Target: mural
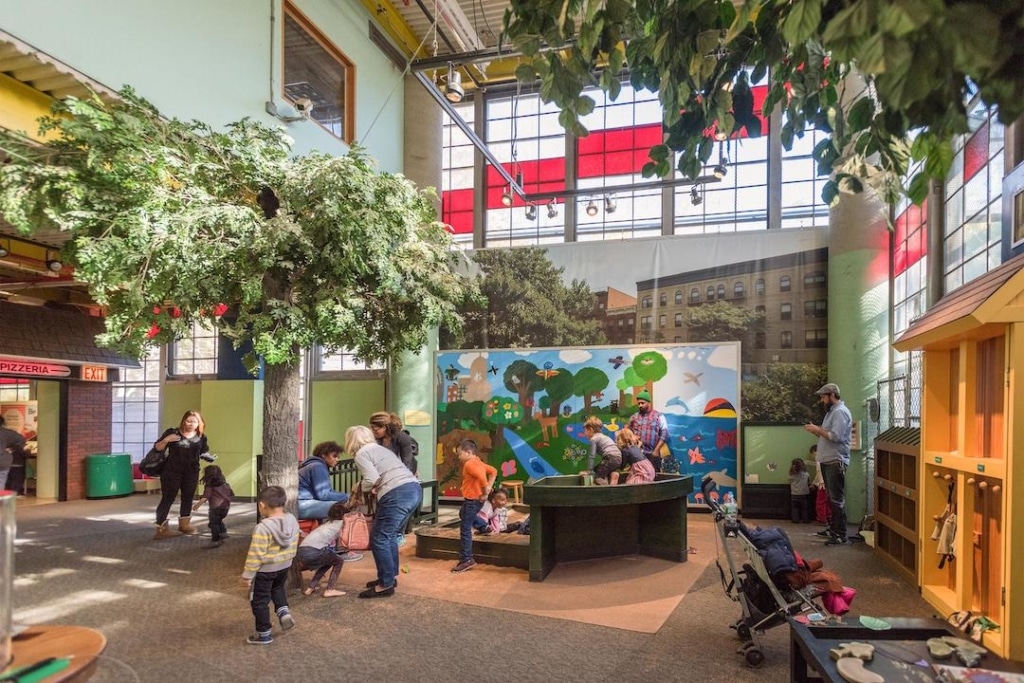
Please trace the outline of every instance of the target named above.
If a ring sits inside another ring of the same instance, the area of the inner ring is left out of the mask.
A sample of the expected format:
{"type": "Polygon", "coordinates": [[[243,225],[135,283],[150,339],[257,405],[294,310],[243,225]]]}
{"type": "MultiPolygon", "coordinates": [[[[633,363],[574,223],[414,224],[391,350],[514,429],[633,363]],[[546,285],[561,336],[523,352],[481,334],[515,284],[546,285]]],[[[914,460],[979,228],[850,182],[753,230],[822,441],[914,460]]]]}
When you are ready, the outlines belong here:
{"type": "MultiPolygon", "coordinates": [[[[701,344],[444,351],[436,353],[437,423],[436,475],[442,497],[460,497],[460,469],[455,450],[462,438],[473,438],[480,445],[483,458],[499,470],[498,480],[528,480],[556,474],[572,474],[585,469],[590,446],[582,426],[587,417],[595,415],[605,423],[605,432],[613,438],[637,409],[634,398],[640,391],[650,391],[654,408],[666,417],[670,436],[663,471],[693,475],[696,489],[705,474],[710,474],[718,484],[717,495],[736,494],[740,344],[732,342],[701,344]]],[[[690,497],[693,504],[699,503],[699,492],[690,497]]]]}

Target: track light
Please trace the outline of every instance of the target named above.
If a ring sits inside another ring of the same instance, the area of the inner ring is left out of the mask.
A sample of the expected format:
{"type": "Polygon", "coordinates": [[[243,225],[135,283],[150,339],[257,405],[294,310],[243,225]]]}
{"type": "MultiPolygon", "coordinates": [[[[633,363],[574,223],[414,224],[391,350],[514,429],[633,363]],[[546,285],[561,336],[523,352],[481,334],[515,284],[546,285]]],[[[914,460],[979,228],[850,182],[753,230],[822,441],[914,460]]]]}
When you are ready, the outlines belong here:
{"type": "Polygon", "coordinates": [[[0,258],[7,257],[10,253],[10,244],[9,240],[6,240],[2,243],[0,243],[0,258]]]}
{"type": "Polygon", "coordinates": [[[511,190],[511,185],[501,194],[501,203],[507,207],[511,207],[513,203],[513,198],[511,190]]]}
{"type": "Polygon", "coordinates": [[[728,137],[728,133],[720,129],[717,129],[714,135],[714,139],[720,142],[725,141],[728,137]]]}
{"type": "Polygon", "coordinates": [[[453,103],[460,103],[464,97],[464,90],[461,81],[461,74],[454,65],[453,63],[449,62],[448,67],[448,74],[444,92],[446,99],[453,103]]]}
{"type": "Polygon", "coordinates": [[[586,208],[586,212],[588,216],[593,217],[598,214],[598,208],[596,204],[592,198],[588,204],[586,208]]]}
{"type": "Polygon", "coordinates": [[[551,199],[547,205],[547,216],[550,220],[556,218],[558,214],[557,209],[557,205],[555,200],[551,199]]]}
{"type": "Polygon", "coordinates": [[[717,164],[713,168],[713,174],[716,178],[721,179],[725,177],[728,173],[727,160],[723,159],[717,164]]]}
{"type": "Polygon", "coordinates": [[[613,197],[609,196],[605,196],[604,200],[605,212],[608,214],[614,213],[617,207],[613,197]]]}
{"type": "Polygon", "coordinates": [[[527,220],[533,221],[537,219],[537,208],[535,204],[529,203],[526,207],[525,212],[525,216],[527,220]]]}
{"type": "Polygon", "coordinates": [[[701,204],[703,200],[698,185],[694,185],[691,187],[690,198],[691,203],[693,206],[697,206],[701,204]]]}
{"type": "Polygon", "coordinates": [[[63,269],[64,265],[62,261],[59,259],[59,255],[53,252],[47,251],[46,256],[47,256],[46,265],[49,270],[55,273],[59,273],[63,269]]]}

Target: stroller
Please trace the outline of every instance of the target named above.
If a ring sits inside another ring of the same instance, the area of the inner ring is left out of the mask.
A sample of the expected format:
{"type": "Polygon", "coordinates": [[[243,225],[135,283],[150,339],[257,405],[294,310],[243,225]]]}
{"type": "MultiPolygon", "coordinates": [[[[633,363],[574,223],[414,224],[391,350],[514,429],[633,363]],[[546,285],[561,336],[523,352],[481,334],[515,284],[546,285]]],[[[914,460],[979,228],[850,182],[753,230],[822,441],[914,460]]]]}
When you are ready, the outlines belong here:
{"type": "Polygon", "coordinates": [[[744,643],[736,652],[742,654],[746,664],[752,668],[758,668],[765,662],[760,636],[769,629],[787,623],[787,618],[807,611],[809,621],[824,621],[828,613],[820,603],[821,590],[813,585],[797,590],[784,583],[773,580],[762,556],[757,548],[744,532],[745,527],[737,520],[734,510],[727,509],[712,492],[715,484],[708,476],[701,483],[703,498],[713,514],[717,533],[716,540],[721,541],[730,577],[726,577],[719,552],[716,560],[725,593],[731,599],[740,603],[742,610],[740,618],[730,626],[744,643]],[[738,560],[733,556],[736,548],[742,553],[742,565],[737,569],[738,560]]]}

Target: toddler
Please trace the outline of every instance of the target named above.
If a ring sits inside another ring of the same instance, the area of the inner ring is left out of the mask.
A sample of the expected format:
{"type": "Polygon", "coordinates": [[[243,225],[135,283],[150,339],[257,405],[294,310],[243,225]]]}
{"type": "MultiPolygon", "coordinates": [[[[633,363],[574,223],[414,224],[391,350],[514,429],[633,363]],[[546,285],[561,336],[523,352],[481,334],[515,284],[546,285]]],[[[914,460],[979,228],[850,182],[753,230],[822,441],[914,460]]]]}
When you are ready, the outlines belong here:
{"type": "MultiPolygon", "coordinates": [[[[302,591],[304,595],[311,595],[319,589],[319,584],[325,574],[330,570],[326,587],[322,595],[326,598],[344,596],[346,593],[335,588],[338,579],[346,558],[345,548],[339,548],[340,537],[344,523],[342,518],[351,506],[347,502],[335,502],[328,511],[327,521],[310,532],[300,544],[297,555],[299,561],[306,569],[315,570],[308,586],[302,591]]],[[[357,554],[361,560],[361,554],[357,554]]]]}
{"type": "Polygon", "coordinates": [[[810,520],[808,506],[809,484],[809,475],[805,461],[801,458],[794,458],[789,469],[789,476],[791,499],[791,520],[795,523],[808,523],[810,520]]]}
{"type": "Polygon", "coordinates": [[[503,487],[492,490],[474,521],[474,528],[482,534],[487,534],[505,531],[508,525],[507,521],[508,515],[507,505],[508,501],[508,493],[503,487]]]}
{"type": "Polygon", "coordinates": [[[601,485],[608,484],[612,474],[621,468],[623,460],[621,451],[612,439],[603,433],[603,422],[595,416],[591,416],[584,424],[585,433],[591,443],[586,469],[583,473],[594,472],[594,484],[601,485]],[[595,461],[600,454],[600,462],[594,467],[595,461]]]}
{"type": "MultiPolygon", "coordinates": [[[[636,484],[653,482],[655,478],[655,472],[652,462],[642,453],[641,441],[628,426],[619,430],[616,435],[616,442],[622,454],[622,465],[628,468],[628,473],[625,482],[627,484],[636,484]]],[[[615,472],[612,476],[612,484],[618,483],[619,473],[615,472]]]]}
{"type": "Polygon", "coordinates": [[[272,600],[282,630],[289,630],[296,625],[288,605],[286,585],[291,565],[297,551],[299,532],[298,522],[295,516],[285,510],[287,495],[281,486],[268,486],[259,493],[257,506],[262,519],[254,529],[242,576],[242,582],[248,588],[251,607],[255,620],[255,633],[247,638],[247,644],[262,645],[273,643],[268,606],[272,600]]]}
{"type": "Polygon", "coordinates": [[[212,548],[221,546],[228,534],[224,521],[228,513],[234,493],[224,476],[221,467],[214,465],[210,465],[205,468],[201,481],[204,486],[204,492],[192,508],[193,513],[206,501],[210,501],[209,518],[208,526],[211,532],[212,539],[208,547],[212,548]]]}

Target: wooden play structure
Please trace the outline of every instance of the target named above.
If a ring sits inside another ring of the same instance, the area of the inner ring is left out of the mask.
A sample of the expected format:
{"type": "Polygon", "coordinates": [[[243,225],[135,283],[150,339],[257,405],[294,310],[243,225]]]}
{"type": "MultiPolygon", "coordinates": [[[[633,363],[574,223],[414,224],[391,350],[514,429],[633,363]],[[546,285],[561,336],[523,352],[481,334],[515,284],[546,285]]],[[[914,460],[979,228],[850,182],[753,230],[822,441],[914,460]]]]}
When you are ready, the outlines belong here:
{"type": "Polygon", "coordinates": [[[986,618],[999,627],[985,632],[983,645],[1002,656],[1016,660],[1024,660],[1024,588],[1012,580],[1024,571],[1024,498],[1014,484],[1024,487],[1024,327],[1024,255],[1013,259],[941,300],[931,311],[914,322],[894,344],[901,351],[920,349],[924,352],[923,394],[920,455],[913,478],[916,501],[917,577],[923,597],[945,616],[962,609],[986,618]],[[955,515],[955,534],[949,535],[948,515],[955,515]]]}

